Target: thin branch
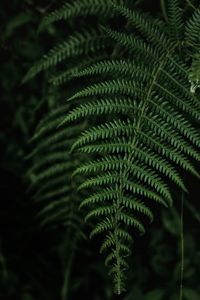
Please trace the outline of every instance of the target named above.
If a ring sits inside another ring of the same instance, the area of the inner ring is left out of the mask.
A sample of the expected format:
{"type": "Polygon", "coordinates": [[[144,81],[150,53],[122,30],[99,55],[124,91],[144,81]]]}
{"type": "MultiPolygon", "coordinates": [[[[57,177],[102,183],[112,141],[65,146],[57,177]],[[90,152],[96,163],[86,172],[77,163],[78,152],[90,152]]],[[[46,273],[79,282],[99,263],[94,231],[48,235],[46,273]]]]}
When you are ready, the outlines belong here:
{"type": "Polygon", "coordinates": [[[180,234],[181,244],[181,262],[180,279],[180,289],[179,300],[182,300],[183,298],[183,284],[184,268],[184,192],[182,192],[181,199],[181,217],[180,215],[181,221],[181,230],[180,234]]]}
{"type": "Polygon", "coordinates": [[[160,0],[161,11],[162,11],[164,19],[165,19],[168,24],[168,17],[166,9],[165,0],[160,0]]]}
{"type": "Polygon", "coordinates": [[[183,201],[185,202],[185,206],[187,206],[187,207],[190,211],[195,219],[200,223],[200,214],[199,213],[191,203],[186,199],[183,201]]]}
{"type": "Polygon", "coordinates": [[[190,1],[192,0],[186,0],[186,1],[188,5],[189,6],[193,8],[195,11],[196,9],[196,8],[192,2],[190,1]]]}

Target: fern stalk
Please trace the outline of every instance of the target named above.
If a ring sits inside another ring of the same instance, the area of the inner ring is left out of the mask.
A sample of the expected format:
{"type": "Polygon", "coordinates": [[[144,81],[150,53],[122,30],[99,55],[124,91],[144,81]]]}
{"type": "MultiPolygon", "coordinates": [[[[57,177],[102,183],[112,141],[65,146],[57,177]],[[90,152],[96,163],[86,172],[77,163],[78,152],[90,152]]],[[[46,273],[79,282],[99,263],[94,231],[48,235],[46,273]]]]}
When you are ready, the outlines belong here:
{"type": "Polygon", "coordinates": [[[180,287],[179,300],[182,300],[183,298],[183,286],[184,268],[184,192],[182,192],[181,197],[181,213],[180,217],[181,225],[180,231],[181,229],[180,235],[181,249],[180,247],[181,253],[181,260],[180,277],[180,287]]]}

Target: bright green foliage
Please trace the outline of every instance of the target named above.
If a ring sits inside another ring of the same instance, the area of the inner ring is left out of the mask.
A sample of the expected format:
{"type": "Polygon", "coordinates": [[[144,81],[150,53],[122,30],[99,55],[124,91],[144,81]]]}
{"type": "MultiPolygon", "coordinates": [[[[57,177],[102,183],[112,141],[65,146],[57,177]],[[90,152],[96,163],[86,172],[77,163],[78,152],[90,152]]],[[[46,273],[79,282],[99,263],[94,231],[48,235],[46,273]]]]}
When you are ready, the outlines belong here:
{"type": "MultiPolygon", "coordinates": [[[[153,208],[158,205],[171,206],[173,201],[171,191],[172,182],[177,188],[187,191],[182,178],[183,169],[199,177],[193,163],[200,160],[200,136],[192,122],[200,120],[200,104],[198,95],[191,93],[188,78],[189,74],[186,56],[191,43],[196,45],[199,10],[192,17],[185,26],[177,0],[170,0],[168,14],[169,23],[165,24],[137,11],[110,1],[106,1],[112,16],[127,24],[119,32],[105,25],[100,28],[73,34],[67,42],[63,42],[52,50],[30,70],[25,79],[29,79],[41,71],[57,65],[67,59],[76,57],[77,61],[68,68],[54,80],[56,84],[65,83],[73,90],[67,100],[74,107],[69,110],[64,106],[41,124],[36,131],[35,140],[39,139],[37,148],[33,152],[35,164],[32,168],[39,170],[35,176],[35,183],[42,180],[46,182],[35,195],[38,201],[59,196],[59,201],[47,204],[40,213],[40,217],[47,213],[47,217],[42,220],[44,224],[55,218],[65,218],[69,201],[59,195],[70,193],[71,186],[64,180],[69,178],[69,173],[80,182],[78,190],[81,209],[87,209],[85,220],[92,220],[91,237],[101,234],[103,239],[100,251],[106,254],[106,262],[113,280],[115,292],[119,295],[125,288],[125,274],[128,266],[127,258],[131,253],[134,234],[145,232],[145,217],[153,221],[153,208]],[[56,217],[48,214],[49,210],[53,211],[57,205],[62,207],[56,217]],[[102,60],[100,54],[103,48],[108,53],[102,60]],[[47,151],[48,155],[37,157],[41,150],[47,151]],[[67,149],[70,137],[72,143],[71,154],[67,149]],[[78,151],[80,156],[76,163],[72,159],[78,151]],[[76,124],[85,119],[84,128],[76,124]],[[86,61],[91,52],[93,57],[86,61]],[[49,162],[50,167],[42,167],[49,162]]],[[[103,1],[95,2],[75,1],[73,5],[68,4],[45,18],[42,26],[58,20],[83,15],[82,6],[87,7],[84,16],[94,14],[98,16],[103,13],[103,1]]],[[[193,63],[192,73],[199,77],[197,63],[193,63]]],[[[70,203],[76,202],[72,196],[70,203]]]]}

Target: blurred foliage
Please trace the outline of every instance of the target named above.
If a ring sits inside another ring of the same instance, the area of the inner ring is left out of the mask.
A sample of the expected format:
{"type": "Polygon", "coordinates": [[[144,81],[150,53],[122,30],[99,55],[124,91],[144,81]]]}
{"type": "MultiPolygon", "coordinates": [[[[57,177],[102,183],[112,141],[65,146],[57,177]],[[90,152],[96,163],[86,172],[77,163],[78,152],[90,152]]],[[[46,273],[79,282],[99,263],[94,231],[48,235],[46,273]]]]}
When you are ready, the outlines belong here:
{"type": "MultiPolygon", "coordinates": [[[[22,300],[52,300],[61,299],[62,290],[65,285],[69,285],[69,295],[67,299],[110,300],[115,299],[105,271],[103,262],[93,249],[98,247],[98,241],[82,240],[77,249],[68,249],[66,239],[66,231],[62,226],[58,229],[50,231],[42,231],[35,216],[35,207],[27,190],[27,184],[25,175],[28,165],[25,158],[30,149],[29,140],[41,114],[48,108],[43,105],[45,94],[45,87],[43,81],[38,78],[31,81],[26,85],[21,85],[22,78],[33,62],[44,53],[43,47],[48,47],[52,40],[56,39],[54,28],[49,28],[50,36],[47,40],[43,35],[37,36],[38,25],[42,14],[52,5],[49,1],[14,0],[11,2],[3,0],[0,7],[1,31],[0,43],[1,69],[0,77],[2,94],[1,99],[1,131],[0,135],[1,173],[2,177],[0,185],[1,192],[0,213],[0,299],[5,300],[17,299],[22,300]],[[75,250],[76,254],[70,276],[65,276],[67,271],[65,263],[75,250]]],[[[174,195],[176,199],[174,208],[169,211],[162,210],[162,220],[156,220],[147,233],[136,245],[141,245],[134,248],[134,252],[131,258],[134,269],[128,269],[130,279],[128,283],[130,293],[118,297],[118,299],[129,300],[178,300],[180,279],[180,195],[174,195]]],[[[184,210],[185,267],[184,274],[184,288],[183,292],[185,300],[200,300],[200,288],[199,281],[200,275],[199,216],[198,212],[200,207],[197,195],[199,194],[199,182],[188,176],[190,198],[185,197],[186,204],[184,210]]],[[[142,5],[148,10],[154,10],[159,11],[160,2],[145,0],[142,5]]],[[[49,97],[48,103],[50,107],[55,100],[49,97]]]]}

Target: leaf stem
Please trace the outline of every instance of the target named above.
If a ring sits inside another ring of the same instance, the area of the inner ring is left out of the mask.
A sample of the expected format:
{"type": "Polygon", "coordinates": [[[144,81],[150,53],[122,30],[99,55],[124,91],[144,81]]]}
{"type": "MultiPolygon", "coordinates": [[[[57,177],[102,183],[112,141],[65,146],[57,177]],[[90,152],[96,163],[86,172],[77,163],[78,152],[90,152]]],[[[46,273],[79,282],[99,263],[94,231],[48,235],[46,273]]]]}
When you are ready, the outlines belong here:
{"type": "Polygon", "coordinates": [[[194,218],[200,223],[200,215],[199,213],[193,205],[186,199],[183,201],[185,202],[185,206],[187,206],[187,207],[190,211],[194,218]]]}
{"type": "Polygon", "coordinates": [[[181,262],[180,279],[180,289],[179,300],[182,300],[183,298],[183,283],[184,267],[184,192],[182,192],[181,199],[181,217],[180,215],[181,221],[181,231],[180,235],[181,243],[181,262]]]}
{"type": "Polygon", "coordinates": [[[196,9],[196,8],[190,0],[186,0],[188,5],[194,9],[195,11],[196,9]]]}
{"type": "Polygon", "coordinates": [[[160,0],[161,11],[162,11],[164,19],[165,19],[168,24],[168,17],[166,9],[165,0],[160,0]]]}

